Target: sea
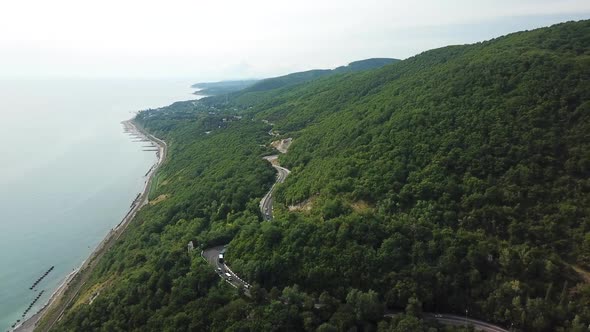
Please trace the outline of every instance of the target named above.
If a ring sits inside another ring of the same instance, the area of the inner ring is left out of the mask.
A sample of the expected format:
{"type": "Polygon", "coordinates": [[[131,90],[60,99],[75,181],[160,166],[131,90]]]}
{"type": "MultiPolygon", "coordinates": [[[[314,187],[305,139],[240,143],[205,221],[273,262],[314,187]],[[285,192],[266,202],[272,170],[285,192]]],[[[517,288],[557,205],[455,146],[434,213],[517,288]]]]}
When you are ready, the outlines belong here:
{"type": "Polygon", "coordinates": [[[55,290],[74,269],[78,268],[111,229],[121,222],[146,180],[145,174],[157,160],[154,151],[144,151],[145,142],[135,142],[123,130],[122,121],[132,118],[137,111],[165,106],[177,101],[196,99],[189,85],[194,82],[179,80],[105,80],[62,79],[58,80],[0,80],[0,331],[7,331],[19,320],[26,319],[40,310],[55,290]]]}

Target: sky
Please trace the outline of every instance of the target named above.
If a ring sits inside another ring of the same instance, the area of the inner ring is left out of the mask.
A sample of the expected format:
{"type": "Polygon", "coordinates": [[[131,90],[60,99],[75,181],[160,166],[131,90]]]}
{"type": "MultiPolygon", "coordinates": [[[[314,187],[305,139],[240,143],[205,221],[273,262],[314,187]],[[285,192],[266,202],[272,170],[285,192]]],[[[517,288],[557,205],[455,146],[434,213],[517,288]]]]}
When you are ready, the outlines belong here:
{"type": "Polygon", "coordinates": [[[92,1],[70,0],[4,1],[0,13],[0,78],[190,78],[196,81],[269,77],[312,68],[331,68],[357,60],[374,57],[406,58],[427,50],[452,44],[463,44],[485,40],[512,32],[546,26],[564,21],[590,18],[590,0],[413,0],[409,1],[387,0],[214,0],[169,0],[163,1],[141,0],[110,0],[92,1]]]}

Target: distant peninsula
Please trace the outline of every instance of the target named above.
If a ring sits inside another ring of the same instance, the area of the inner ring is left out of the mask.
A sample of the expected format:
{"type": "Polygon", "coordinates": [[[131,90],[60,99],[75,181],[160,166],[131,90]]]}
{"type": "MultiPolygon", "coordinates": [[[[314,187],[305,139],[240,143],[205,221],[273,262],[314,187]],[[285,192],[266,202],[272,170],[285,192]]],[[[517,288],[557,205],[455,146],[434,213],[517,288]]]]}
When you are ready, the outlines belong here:
{"type": "Polygon", "coordinates": [[[193,84],[191,87],[199,90],[194,92],[195,95],[213,96],[225,94],[241,90],[246,88],[254,84],[260,80],[254,79],[249,80],[233,80],[214,82],[205,82],[193,84]]]}
{"type": "Polygon", "coordinates": [[[206,82],[193,84],[191,88],[200,89],[193,94],[205,96],[215,96],[224,95],[243,90],[250,91],[262,91],[300,84],[308,82],[317,78],[334,74],[340,74],[379,68],[385,65],[400,61],[399,59],[387,58],[372,58],[352,62],[345,66],[340,66],[334,69],[315,69],[301,72],[293,73],[287,75],[263,79],[233,80],[214,82],[206,82]]]}

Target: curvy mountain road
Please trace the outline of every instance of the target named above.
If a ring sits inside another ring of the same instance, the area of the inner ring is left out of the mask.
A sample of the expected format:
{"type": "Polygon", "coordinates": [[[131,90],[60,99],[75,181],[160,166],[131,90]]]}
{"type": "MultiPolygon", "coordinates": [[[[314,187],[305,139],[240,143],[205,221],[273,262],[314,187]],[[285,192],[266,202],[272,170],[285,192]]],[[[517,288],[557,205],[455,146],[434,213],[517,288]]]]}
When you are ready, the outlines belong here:
{"type": "Polygon", "coordinates": [[[510,332],[507,330],[502,328],[483,321],[478,320],[455,315],[447,314],[438,314],[424,313],[423,316],[424,319],[432,320],[436,320],[442,324],[446,325],[463,326],[468,325],[473,326],[474,330],[478,331],[491,332],[510,332]]]}
{"type": "MultiPolygon", "coordinates": [[[[213,265],[221,278],[236,288],[245,288],[245,294],[249,296],[248,288],[251,286],[238,276],[226,265],[225,261],[219,262],[219,255],[225,253],[225,245],[205,249],[202,253],[203,258],[213,265]]],[[[468,325],[473,327],[475,331],[494,332],[510,332],[498,326],[493,325],[486,322],[450,314],[442,314],[424,313],[422,318],[430,320],[435,320],[445,325],[464,326],[468,325]]],[[[273,202],[272,195],[277,184],[283,182],[290,172],[289,170],[278,165],[278,156],[274,155],[263,158],[271,163],[273,167],[277,170],[277,179],[271,188],[263,198],[260,203],[260,208],[264,221],[273,221],[273,216],[272,204],[273,202]]],[[[392,316],[392,314],[387,314],[384,316],[392,316]]]]}
{"type": "Polygon", "coordinates": [[[250,286],[247,282],[240,278],[226,265],[224,260],[220,261],[219,257],[224,254],[226,245],[218,246],[206,249],[201,253],[202,257],[210,264],[214,266],[219,276],[231,285],[236,288],[243,288],[247,291],[250,286]]]}
{"type": "Polygon", "coordinates": [[[278,155],[273,155],[263,158],[271,163],[273,167],[277,170],[277,178],[275,182],[271,188],[267,193],[262,199],[260,203],[260,209],[263,216],[264,221],[271,221],[273,218],[272,209],[273,211],[273,201],[272,194],[277,183],[284,183],[285,178],[289,175],[290,171],[287,169],[278,165],[278,155]]]}
{"type": "MultiPolygon", "coordinates": [[[[236,288],[244,288],[247,295],[250,285],[233,272],[225,262],[224,258],[220,260],[220,255],[224,255],[227,244],[214,247],[208,248],[202,251],[201,255],[208,263],[214,266],[216,271],[220,277],[231,285],[236,288]]],[[[277,171],[277,177],[275,182],[271,188],[263,198],[260,203],[260,208],[264,221],[271,221],[273,217],[272,212],[272,194],[277,183],[283,183],[290,172],[289,170],[278,165],[278,155],[274,155],[263,158],[270,162],[277,171]]]]}

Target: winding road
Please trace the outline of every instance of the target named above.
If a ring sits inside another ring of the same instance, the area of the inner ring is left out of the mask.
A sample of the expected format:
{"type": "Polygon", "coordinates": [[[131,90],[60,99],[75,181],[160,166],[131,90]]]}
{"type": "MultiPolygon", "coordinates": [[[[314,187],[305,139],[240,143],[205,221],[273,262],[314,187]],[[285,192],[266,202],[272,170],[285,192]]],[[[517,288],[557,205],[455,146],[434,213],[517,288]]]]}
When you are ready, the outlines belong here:
{"type": "Polygon", "coordinates": [[[498,326],[493,325],[489,323],[471,318],[468,318],[456,315],[448,314],[440,314],[424,313],[422,318],[429,320],[436,320],[442,324],[446,325],[461,326],[470,325],[468,326],[473,326],[474,330],[488,332],[509,332],[509,331],[498,326]]]}
{"type": "MultiPolygon", "coordinates": [[[[236,288],[243,288],[248,296],[249,294],[248,290],[250,285],[231,270],[224,260],[219,258],[224,256],[227,245],[221,245],[215,247],[207,248],[201,252],[201,256],[210,264],[214,266],[217,273],[222,279],[231,285],[236,288]]],[[[272,202],[273,204],[272,194],[277,183],[283,183],[290,172],[289,170],[278,165],[278,155],[273,155],[263,158],[270,162],[277,171],[277,177],[274,184],[262,199],[260,203],[260,210],[264,221],[270,221],[273,219],[273,215],[272,202]]]]}
{"type": "MultiPolygon", "coordinates": [[[[215,267],[216,271],[221,278],[235,288],[244,288],[245,294],[249,296],[249,290],[250,285],[231,270],[224,260],[220,263],[219,259],[220,255],[224,255],[227,245],[223,245],[205,249],[201,254],[204,259],[215,267]]],[[[423,313],[422,317],[427,320],[435,320],[444,325],[461,326],[472,326],[474,330],[488,332],[510,332],[498,326],[482,321],[466,317],[449,314],[445,314],[423,313]]],[[[284,182],[290,171],[278,164],[278,155],[273,155],[263,158],[271,163],[273,167],[277,170],[277,176],[276,181],[260,202],[260,209],[264,221],[273,221],[273,200],[272,195],[277,184],[284,182]]],[[[384,315],[392,317],[392,313],[384,315]]]]}
{"type": "Polygon", "coordinates": [[[277,171],[277,178],[275,182],[271,188],[267,193],[262,199],[260,203],[260,208],[264,221],[271,221],[273,218],[273,201],[272,194],[275,188],[278,183],[283,183],[287,176],[289,175],[290,171],[287,169],[278,165],[278,155],[274,155],[263,158],[268,161],[272,164],[272,165],[277,171]]]}
{"type": "Polygon", "coordinates": [[[247,292],[250,286],[250,285],[234,273],[225,263],[225,261],[220,261],[219,257],[224,255],[226,246],[222,245],[202,250],[201,256],[210,264],[214,266],[217,273],[222,279],[231,285],[236,288],[243,288],[247,292]]]}

